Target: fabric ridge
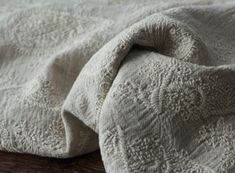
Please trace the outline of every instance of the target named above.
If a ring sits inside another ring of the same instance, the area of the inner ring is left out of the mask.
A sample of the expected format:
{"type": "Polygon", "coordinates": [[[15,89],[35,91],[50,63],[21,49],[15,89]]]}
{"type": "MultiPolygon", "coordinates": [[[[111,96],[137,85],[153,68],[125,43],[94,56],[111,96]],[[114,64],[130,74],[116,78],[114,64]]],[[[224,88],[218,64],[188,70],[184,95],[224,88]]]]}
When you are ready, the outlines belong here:
{"type": "Polygon", "coordinates": [[[100,149],[105,168],[107,173],[195,173],[224,173],[233,171],[235,164],[235,117],[235,1],[211,0],[197,0],[189,1],[171,0],[167,1],[141,0],[133,1],[129,0],[71,1],[25,1],[19,2],[0,0],[0,75],[0,150],[13,152],[28,153],[44,156],[64,158],[80,155],[100,149]]]}

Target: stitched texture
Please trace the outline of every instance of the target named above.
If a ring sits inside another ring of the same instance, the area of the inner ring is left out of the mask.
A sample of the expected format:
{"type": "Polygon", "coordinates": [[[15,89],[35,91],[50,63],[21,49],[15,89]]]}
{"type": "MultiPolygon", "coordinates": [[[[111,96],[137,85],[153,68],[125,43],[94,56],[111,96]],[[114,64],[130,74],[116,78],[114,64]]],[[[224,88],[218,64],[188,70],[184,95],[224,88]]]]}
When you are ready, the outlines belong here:
{"type": "Polygon", "coordinates": [[[13,152],[31,153],[44,156],[65,158],[88,153],[100,148],[106,171],[112,173],[225,173],[233,168],[235,164],[235,58],[235,1],[212,0],[204,1],[197,0],[189,1],[172,0],[168,1],[142,0],[133,1],[129,0],[72,1],[29,1],[25,0],[20,2],[0,0],[0,64],[0,149],[13,152]]]}

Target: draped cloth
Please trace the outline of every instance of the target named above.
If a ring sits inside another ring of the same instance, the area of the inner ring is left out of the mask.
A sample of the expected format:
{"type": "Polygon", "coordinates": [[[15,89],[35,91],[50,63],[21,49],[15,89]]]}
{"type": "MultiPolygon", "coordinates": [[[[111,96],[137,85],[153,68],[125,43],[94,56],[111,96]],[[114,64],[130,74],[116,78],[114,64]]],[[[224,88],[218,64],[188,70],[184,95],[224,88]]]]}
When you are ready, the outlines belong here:
{"type": "Polygon", "coordinates": [[[51,1],[37,0],[28,1],[0,0],[0,150],[13,152],[28,153],[44,156],[63,158],[71,157],[91,152],[100,148],[103,162],[107,173],[221,173],[232,172],[235,163],[235,2],[231,0],[195,0],[191,1],[171,0],[103,0],[79,1],[67,0],[51,1]]]}

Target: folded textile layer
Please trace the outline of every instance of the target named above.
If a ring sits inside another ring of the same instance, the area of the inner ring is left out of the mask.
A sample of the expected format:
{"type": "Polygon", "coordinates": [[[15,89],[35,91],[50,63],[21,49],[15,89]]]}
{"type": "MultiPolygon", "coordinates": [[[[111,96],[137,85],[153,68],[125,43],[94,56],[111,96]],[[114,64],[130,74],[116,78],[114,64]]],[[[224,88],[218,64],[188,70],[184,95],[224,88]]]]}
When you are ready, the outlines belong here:
{"type": "Polygon", "coordinates": [[[30,153],[44,156],[57,157],[70,157],[90,152],[100,148],[106,171],[110,173],[159,172],[201,172],[205,173],[226,172],[235,165],[235,137],[234,133],[235,126],[235,3],[231,1],[170,1],[139,0],[134,2],[130,1],[81,1],[77,2],[69,1],[46,2],[42,1],[23,1],[19,4],[9,1],[0,1],[3,5],[0,10],[0,149],[9,151],[30,153]]]}

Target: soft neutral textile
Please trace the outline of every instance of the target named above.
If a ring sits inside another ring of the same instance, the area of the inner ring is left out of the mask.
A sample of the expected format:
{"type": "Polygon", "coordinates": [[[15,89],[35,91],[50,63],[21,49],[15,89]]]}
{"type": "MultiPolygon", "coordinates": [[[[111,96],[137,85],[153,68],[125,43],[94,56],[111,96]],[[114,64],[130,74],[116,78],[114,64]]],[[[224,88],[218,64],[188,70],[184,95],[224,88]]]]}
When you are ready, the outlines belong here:
{"type": "Polygon", "coordinates": [[[33,0],[0,0],[0,150],[28,153],[44,156],[64,158],[80,155],[91,152],[100,148],[103,160],[107,173],[218,173],[231,172],[235,164],[235,0],[194,0],[190,1],[174,0],[68,0],[53,1],[33,0]]]}

